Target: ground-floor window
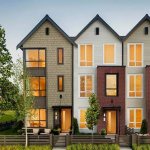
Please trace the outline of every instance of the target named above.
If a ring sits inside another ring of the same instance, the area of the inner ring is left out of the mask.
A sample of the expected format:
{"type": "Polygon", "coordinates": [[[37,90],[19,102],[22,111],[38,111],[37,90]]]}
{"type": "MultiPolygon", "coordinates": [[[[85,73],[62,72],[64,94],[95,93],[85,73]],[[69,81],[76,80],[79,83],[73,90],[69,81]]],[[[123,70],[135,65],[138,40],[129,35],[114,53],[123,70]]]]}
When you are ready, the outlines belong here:
{"type": "Polygon", "coordinates": [[[87,128],[86,123],[86,109],[80,109],[80,121],[79,126],[81,129],[86,128],[87,128]]]}
{"type": "Polygon", "coordinates": [[[137,128],[137,129],[141,128],[142,121],[143,115],[143,109],[141,108],[130,108],[128,109],[129,117],[129,122],[128,126],[131,128],[137,128]]]}
{"type": "Polygon", "coordinates": [[[28,127],[46,127],[46,109],[32,109],[29,114],[27,118],[28,127]]]}

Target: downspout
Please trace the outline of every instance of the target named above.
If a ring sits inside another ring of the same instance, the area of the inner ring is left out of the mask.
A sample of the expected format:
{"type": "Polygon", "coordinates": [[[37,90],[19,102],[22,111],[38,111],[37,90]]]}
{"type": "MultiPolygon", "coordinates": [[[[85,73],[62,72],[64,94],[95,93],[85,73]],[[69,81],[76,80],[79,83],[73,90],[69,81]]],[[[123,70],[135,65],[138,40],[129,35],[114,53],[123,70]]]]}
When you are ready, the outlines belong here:
{"type": "Polygon", "coordinates": [[[125,40],[122,40],[122,67],[124,64],[124,44],[123,41],[125,40]]]}
{"type": "Polygon", "coordinates": [[[71,127],[72,125],[72,131],[73,129],[73,125],[74,111],[74,47],[72,43],[72,120],[71,125],[72,123],[71,127]]]}

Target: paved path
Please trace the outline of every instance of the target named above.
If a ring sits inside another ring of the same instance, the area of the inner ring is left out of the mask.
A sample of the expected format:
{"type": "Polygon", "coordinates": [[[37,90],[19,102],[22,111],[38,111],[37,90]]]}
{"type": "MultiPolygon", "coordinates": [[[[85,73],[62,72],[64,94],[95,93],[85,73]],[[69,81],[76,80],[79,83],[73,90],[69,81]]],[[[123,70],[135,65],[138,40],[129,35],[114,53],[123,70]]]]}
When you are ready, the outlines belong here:
{"type": "Polygon", "coordinates": [[[56,147],[54,147],[53,150],[66,150],[66,148],[56,147]]]}
{"type": "Polygon", "coordinates": [[[125,147],[121,147],[120,150],[133,150],[131,148],[125,147]]]}

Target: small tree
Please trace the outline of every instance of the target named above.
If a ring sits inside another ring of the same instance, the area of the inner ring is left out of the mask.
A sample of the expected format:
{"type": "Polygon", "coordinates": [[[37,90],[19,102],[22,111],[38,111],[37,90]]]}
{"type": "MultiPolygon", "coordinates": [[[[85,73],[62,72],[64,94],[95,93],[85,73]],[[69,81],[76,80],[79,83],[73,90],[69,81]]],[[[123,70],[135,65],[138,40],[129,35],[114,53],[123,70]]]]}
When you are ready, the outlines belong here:
{"type": "Polygon", "coordinates": [[[73,118],[73,131],[75,135],[78,134],[79,134],[79,129],[78,122],[76,118],[73,118]]]}
{"type": "Polygon", "coordinates": [[[31,112],[32,107],[33,109],[34,102],[34,98],[32,94],[32,90],[30,84],[30,77],[28,73],[25,69],[23,71],[23,65],[21,60],[19,59],[18,59],[16,64],[14,66],[14,82],[15,84],[18,88],[20,92],[17,96],[16,101],[16,106],[17,120],[20,121],[24,121],[25,131],[26,138],[26,142],[25,146],[27,146],[28,145],[27,140],[28,142],[27,131],[27,117],[30,116],[31,112]]]}
{"type": "Polygon", "coordinates": [[[96,96],[93,92],[89,98],[89,106],[86,112],[86,121],[88,129],[92,130],[92,144],[93,142],[93,132],[94,126],[95,126],[97,125],[100,113],[100,107],[96,96]]]}
{"type": "Polygon", "coordinates": [[[141,134],[147,134],[147,123],[146,119],[143,119],[140,131],[141,134]]]}

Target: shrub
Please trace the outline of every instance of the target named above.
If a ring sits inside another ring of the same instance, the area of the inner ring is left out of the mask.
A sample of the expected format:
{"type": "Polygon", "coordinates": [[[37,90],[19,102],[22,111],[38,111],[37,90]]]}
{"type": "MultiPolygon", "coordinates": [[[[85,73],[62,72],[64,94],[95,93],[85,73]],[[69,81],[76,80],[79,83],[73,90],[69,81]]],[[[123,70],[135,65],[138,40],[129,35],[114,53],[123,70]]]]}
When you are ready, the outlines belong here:
{"type": "Polygon", "coordinates": [[[147,132],[147,123],[146,119],[143,119],[140,131],[141,134],[146,134],[147,132]]]}
{"type": "Polygon", "coordinates": [[[150,150],[150,144],[143,144],[138,146],[135,144],[133,144],[132,147],[133,150],[150,150]]]}
{"type": "Polygon", "coordinates": [[[79,134],[79,129],[78,122],[76,118],[73,118],[73,133],[75,134],[79,134]]]}
{"type": "Polygon", "coordinates": [[[101,129],[101,135],[106,135],[107,133],[106,134],[106,129],[102,128],[104,129],[101,129]]]}

